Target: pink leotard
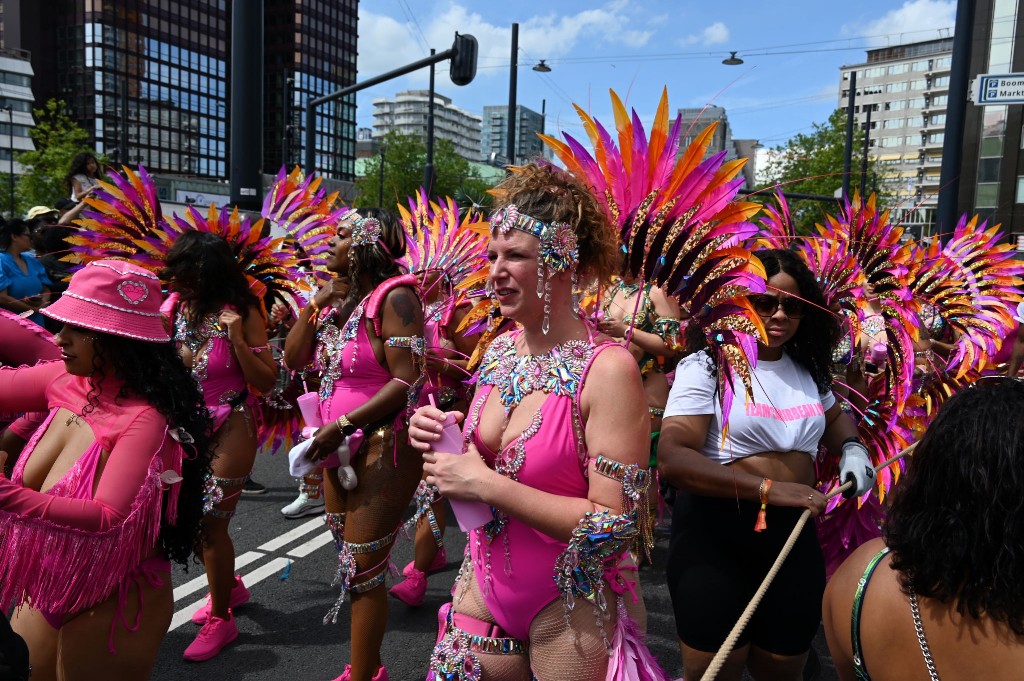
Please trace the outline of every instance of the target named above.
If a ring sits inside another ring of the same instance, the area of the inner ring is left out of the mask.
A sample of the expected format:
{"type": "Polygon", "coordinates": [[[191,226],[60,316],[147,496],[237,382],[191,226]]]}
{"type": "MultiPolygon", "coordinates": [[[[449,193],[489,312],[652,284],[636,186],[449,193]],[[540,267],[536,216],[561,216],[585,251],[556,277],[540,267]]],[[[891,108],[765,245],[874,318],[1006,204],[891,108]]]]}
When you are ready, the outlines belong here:
{"type": "MultiPolygon", "coordinates": [[[[547,395],[529,427],[496,454],[480,437],[477,430],[482,409],[493,392],[513,390],[500,365],[502,355],[515,352],[515,340],[522,331],[516,330],[502,335],[492,343],[481,363],[479,386],[469,411],[465,434],[477,447],[486,462],[493,468],[499,459],[509,462],[523,461],[515,476],[520,483],[552,494],[586,499],[589,489],[587,475],[588,455],[582,436],[583,425],[579,413],[579,398],[587,372],[597,354],[611,344],[596,345],[592,342],[576,341],[559,346],[563,360],[549,374],[547,395]]],[[[555,539],[514,518],[508,518],[504,529],[490,541],[485,528],[473,530],[470,537],[471,555],[476,578],[489,611],[499,625],[514,638],[528,640],[530,623],[541,610],[561,595],[553,579],[555,560],[566,549],[567,543],[555,539]]]]}
{"type": "Polygon", "coordinates": [[[107,377],[98,396],[86,378],[68,375],[59,361],[26,368],[0,370],[0,409],[18,405],[34,410],[50,409],[49,417],[28,442],[10,480],[0,477],[0,523],[5,529],[0,541],[0,607],[27,603],[44,612],[55,627],[63,621],[64,613],[73,613],[101,602],[117,590],[122,611],[131,583],[143,578],[156,586],[154,574],[170,571],[170,565],[158,549],[164,489],[169,487],[168,522],[175,521],[178,483],[164,483],[161,474],[173,471],[172,479],[180,477],[182,448],[168,433],[167,420],[141,397],[116,397],[121,384],[116,378],[107,377]],[[60,407],[72,412],[74,419],[90,427],[96,439],[59,480],[43,492],[23,487],[24,469],[60,407]],[[91,398],[94,409],[85,409],[91,398]]]}
{"type": "Polygon", "coordinates": [[[327,320],[338,312],[333,308],[328,310],[317,335],[317,358],[323,370],[323,376],[320,388],[320,411],[324,423],[328,423],[362,405],[392,380],[392,376],[380,363],[374,354],[366,327],[365,309],[368,299],[364,299],[352,312],[349,318],[341,328],[327,320]]]}
{"type": "MultiPolygon", "coordinates": [[[[435,304],[426,306],[424,316],[424,335],[427,348],[445,348],[445,330],[457,306],[454,297],[435,304]]],[[[427,381],[420,394],[419,407],[430,403],[430,396],[434,396],[436,403],[441,404],[439,397],[449,392],[448,396],[453,401],[463,397],[465,393],[465,382],[446,374],[427,369],[427,381]]]]}
{"type": "MultiPolygon", "coordinates": [[[[214,430],[222,427],[240,399],[252,404],[255,400],[247,392],[245,377],[228,337],[227,330],[218,324],[218,314],[210,314],[200,322],[198,329],[191,331],[179,307],[174,313],[175,341],[187,347],[193,352],[192,373],[201,386],[205,403],[214,421],[214,430]]],[[[177,299],[169,298],[171,302],[177,299]]]]}

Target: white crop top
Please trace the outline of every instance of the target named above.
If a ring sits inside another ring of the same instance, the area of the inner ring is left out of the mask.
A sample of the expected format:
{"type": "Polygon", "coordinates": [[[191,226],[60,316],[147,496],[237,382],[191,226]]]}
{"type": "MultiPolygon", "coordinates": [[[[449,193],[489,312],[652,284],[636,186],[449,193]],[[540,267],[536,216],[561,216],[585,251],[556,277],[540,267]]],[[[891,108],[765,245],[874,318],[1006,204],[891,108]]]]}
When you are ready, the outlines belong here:
{"type": "Polygon", "coordinates": [[[663,417],[694,415],[712,415],[702,453],[710,459],[725,464],[737,459],[765,452],[804,451],[814,458],[826,425],[825,412],[835,404],[835,398],[831,391],[820,394],[810,373],[798,365],[787,355],[776,361],[758,360],[752,379],[754,402],[748,402],[742,386],[738,385],[729,416],[726,439],[722,441],[722,410],[717,394],[717,380],[709,371],[709,356],[703,351],[684,358],[679,364],[663,417]]]}

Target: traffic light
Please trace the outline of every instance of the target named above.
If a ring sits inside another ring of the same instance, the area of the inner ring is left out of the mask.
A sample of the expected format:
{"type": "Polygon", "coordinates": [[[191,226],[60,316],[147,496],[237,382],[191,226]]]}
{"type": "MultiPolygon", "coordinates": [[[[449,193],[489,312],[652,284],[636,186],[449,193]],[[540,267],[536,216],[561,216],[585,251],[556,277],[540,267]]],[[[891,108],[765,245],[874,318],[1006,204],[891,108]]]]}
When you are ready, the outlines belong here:
{"type": "Polygon", "coordinates": [[[453,83],[460,86],[468,85],[474,79],[476,72],[478,49],[477,39],[472,35],[456,33],[452,49],[454,53],[450,60],[450,77],[453,83]]]}

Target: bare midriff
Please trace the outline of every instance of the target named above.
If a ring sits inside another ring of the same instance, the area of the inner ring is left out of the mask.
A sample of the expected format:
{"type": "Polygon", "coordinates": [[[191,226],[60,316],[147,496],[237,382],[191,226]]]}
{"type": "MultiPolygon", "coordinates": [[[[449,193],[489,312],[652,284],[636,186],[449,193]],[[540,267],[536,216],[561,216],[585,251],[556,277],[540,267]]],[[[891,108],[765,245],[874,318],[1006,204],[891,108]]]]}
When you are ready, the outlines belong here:
{"type": "Polygon", "coordinates": [[[733,468],[759,477],[766,478],[774,481],[799,483],[811,486],[815,483],[815,472],[813,460],[806,452],[796,451],[786,452],[765,452],[742,458],[727,464],[733,468]]]}

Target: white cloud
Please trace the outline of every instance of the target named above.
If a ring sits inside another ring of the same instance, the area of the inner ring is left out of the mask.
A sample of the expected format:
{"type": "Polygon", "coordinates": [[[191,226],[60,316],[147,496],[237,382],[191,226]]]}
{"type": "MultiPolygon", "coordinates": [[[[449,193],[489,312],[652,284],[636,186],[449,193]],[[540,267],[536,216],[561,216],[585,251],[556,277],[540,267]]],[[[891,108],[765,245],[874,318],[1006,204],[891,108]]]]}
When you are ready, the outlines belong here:
{"type": "Polygon", "coordinates": [[[724,23],[719,21],[712,24],[703,29],[700,33],[687,36],[682,42],[685,45],[701,44],[707,46],[725,43],[728,42],[730,35],[728,27],[724,23]]]}
{"type": "MultiPolygon", "coordinates": [[[[640,49],[649,42],[655,31],[630,28],[629,4],[623,0],[615,0],[595,9],[589,9],[570,15],[549,14],[531,17],[521,21],[519,30],[520,66],[528,59],[552,59],[569,54],[582,40],[640,49]]],[[[456,31],[474,35],[479,42],[478,77],[498,76],[507,77],[507,68],[486,68],[509,63],[511,26],[491,24],[479,13],[454,2],[426,21],[420,16],[420,22],[427,44],[441,51],[450,47],[456,31]]],[[[358,70],[360,79],[379,74],[417,60],[426,56],[415,34],[416,28],[387,16],[369,11],[366,3],[360,3],[359,15],[358,70]]],[[[426,75],[418,74],[409,78],[425,82],[426,75]]]]}
{"type": "Polygon", "coordinates": [[[948,35],[952,35],[952,28],[955,24],[956,0],[908,0],[899,8],[889,11],[882,17],[862,23],[843,27],[843,34],[869,38],[871,43],[876,46],[895,45],[932,39],[940,36],[940,30],[949,29],[948,35]]]}

